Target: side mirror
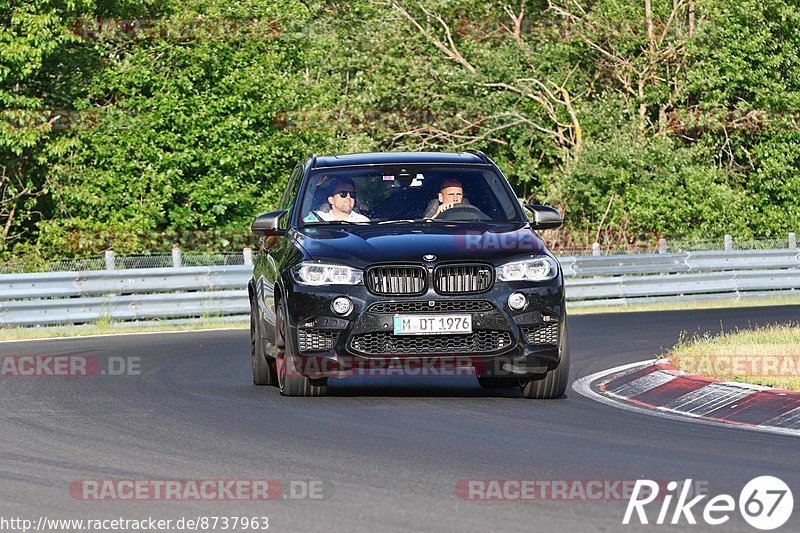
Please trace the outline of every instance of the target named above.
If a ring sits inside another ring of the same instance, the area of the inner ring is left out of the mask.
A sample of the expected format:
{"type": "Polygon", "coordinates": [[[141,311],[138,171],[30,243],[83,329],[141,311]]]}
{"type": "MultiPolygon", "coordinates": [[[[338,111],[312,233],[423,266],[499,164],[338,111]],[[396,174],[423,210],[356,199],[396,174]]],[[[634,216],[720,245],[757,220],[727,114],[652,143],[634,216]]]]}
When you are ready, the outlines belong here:
{"type": "Polygon", "coordinates": [[[285,210],[280,210],[261,214],[256,217],[251,226],[251,232],[258,236],[280,236],[286,234],[286,230],[279,228],[279,221],[288,212],[285,210]]]}
{"type": "Polygon", "coordinates": [[[563,222],[563,220],[559,212],[553,207],[535,204],[526,205],[527,209],[531,211],[534,217],[533,218],[532,228],[537,230],[552,229],[560,227],[563,222]]]}

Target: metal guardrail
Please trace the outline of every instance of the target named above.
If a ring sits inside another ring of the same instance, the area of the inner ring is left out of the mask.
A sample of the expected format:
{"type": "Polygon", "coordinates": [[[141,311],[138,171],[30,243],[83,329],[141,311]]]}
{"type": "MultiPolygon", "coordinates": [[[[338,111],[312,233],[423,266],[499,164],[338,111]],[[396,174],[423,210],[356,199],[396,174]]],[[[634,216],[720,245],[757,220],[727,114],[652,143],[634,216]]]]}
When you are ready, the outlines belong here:
{"type": "Polygon", "coordinates": [[[143,293],[158,293],[182,291],[207,291],[227,289],[241,289],[246,286],[252,271],[252,266],[215,266],[209,267],[159,268],[90,271],[82,272],[58,272],[31,274],[16,274],[0,275],[0,300],[10,300],[34,298],[73,297],[94,296],[108,294],[121,295],[143,293]]]}
{"type": "Polygon", "coordinates": [[[231,266],[162,268],[0,275],[0,326],[21,326],[92,322],[104,319],[119,321],[162,318],[210,317],[247,314],[249,309],[246,286],[252,272],[252,266],[231,266]]]}
{"type": "Polygon", "coordinates": [[[800,249],[775,249],[768,250],[683,252],[667,254],[639,254],[604,256],[582,256],[558,257],[566,277],[576,277],[633,274],[726,271],[727,270],[776,269],[800,268],[800,249]]]}
{"type": "Polygon", "coordinates": [[[0,324],[22,326],[93,322],[105,318],[114,321],[122,321],[147,319],[195,317],[208,317],[246,314],[249,310],[246,289],[235,291],[218,291],[191,293],[153,294],[120,296],[115,298],[95,297],[75,299],[23,300],[3,303],[0,312],[0,324]]]}
{"type": "MultiPolygon", "coordinates": [[[[0,326],[22,326],[93,322],[105,318],[116,321],[242,315],[249,313],[246,286],[252,271],[252,265],[235,266],[180,267],[0,275],[0,326]]],[[[572,306],[605,305],[697,299],[723,299],[791,294],[800,294],[800,249],[699,252],[605,256],[560,257],[566,281],[567,298],[572,306]]]]}
{"type": "Polygon", "coordinates": [[[789,294],[800,294],[800,249],[778,249],[771,250],[688,252],[673,254],[651,254],[560,258],[567,284],[567,300],[574,306],[606,305],[698,299],[737,299],[749,297],[779,296],[789,294]]]}

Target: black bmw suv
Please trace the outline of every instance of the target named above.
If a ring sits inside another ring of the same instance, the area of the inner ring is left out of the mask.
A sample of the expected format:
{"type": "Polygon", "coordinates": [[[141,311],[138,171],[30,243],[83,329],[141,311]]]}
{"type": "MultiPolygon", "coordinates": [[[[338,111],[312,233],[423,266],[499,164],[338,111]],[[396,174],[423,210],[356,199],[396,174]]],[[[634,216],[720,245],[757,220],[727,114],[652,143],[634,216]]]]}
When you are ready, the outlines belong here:
{"type": "Polygon", "coordinates": [[[248,288],[251,308],[251,359],[254,384],[277,385],[284,396],[318,396],[326,393],[328,379],[350,375],[364,369],[414,364],[468,365],[483,388],[520,388],[524,398],[556,398],[563,395],[568,383],[569,353],[562,269],[535,231],[561,226],[562,218],[551,206],[527,205],[533,217],[529,222],[520,202],[499,168],[482,152],[461,153],[379,153],[310,158],[293,170],[278,210],[257,216],[250,229],[260,237],[260,248],[248,288]]]}

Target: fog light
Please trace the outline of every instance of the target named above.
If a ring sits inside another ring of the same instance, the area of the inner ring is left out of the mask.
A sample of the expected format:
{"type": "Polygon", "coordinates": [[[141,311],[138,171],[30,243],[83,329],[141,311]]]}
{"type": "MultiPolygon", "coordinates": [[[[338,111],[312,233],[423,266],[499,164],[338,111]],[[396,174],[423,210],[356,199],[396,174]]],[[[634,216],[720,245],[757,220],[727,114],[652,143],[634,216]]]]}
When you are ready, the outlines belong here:
{"type": "Polygon", "coordinates": [[[348,298],[344,297],[337,297],[332,304],[332,308],[335,313],[342,315],[348,315],[353,308],[353,304],[348,298]]]}
{"type": "Polygon", "coordinates": [[[524,309],[527,304],[527,299],[523,293],[516,292],[509,296],[508,301],[508,306],[513,310],[518,311],[524,309]]]}

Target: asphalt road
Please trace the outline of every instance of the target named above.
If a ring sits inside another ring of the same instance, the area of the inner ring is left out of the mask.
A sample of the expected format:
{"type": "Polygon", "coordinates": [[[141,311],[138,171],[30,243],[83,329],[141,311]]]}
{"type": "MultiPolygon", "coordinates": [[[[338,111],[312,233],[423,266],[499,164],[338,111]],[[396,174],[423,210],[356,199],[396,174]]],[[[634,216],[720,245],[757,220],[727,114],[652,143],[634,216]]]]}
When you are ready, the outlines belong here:
{"type": "MultiPolygon", "coordinates": [[[[795,513],[784,529],[800,531],[800,442],[798,438],[658,418],[602,405],[568,390],[567,397],[553,401],[522,400],[516,392],[484,392],[472,377],[360,377],[331,382],[328,398],[282,398],[276,388],[254,387],[250,380],[247,330],[108,337],[0,344],[0,355],[72,355],[96,357],[104,369],[109,357],[140,358],[141,371],[119,376],[69,377],[0,377],[0,517],[46,518],[196,518],[200,516],[268,516],[271,531],[541,531],[561,527],[568,531],[732,530],[755,531],[734,511],[725,527],[688,526],[684,519],[679,527],[621,526],[627,500],[478,501],[461,499],[454,491],[459,480],[482,479],[587,480],[699,480],[712,495],[727,493],[737,498],[746,482],[759,475],[776,475],[795,489],[795,513]],[[280,481],[285,490],[292,481],[322,481],[322,499],[251,501],[84,501],[70,495],[69,484],[82,479],[267,479],[280,481]]],[[[647,359],[672,345],[682,331],[719,331],[761,323],[794,321],[800,316],[800,306],[570,317],[573,379],[621,364],[647,359]]],[[[655,521],[660,503],[653,503],[648,516],[655,521]]]]}

